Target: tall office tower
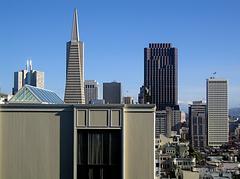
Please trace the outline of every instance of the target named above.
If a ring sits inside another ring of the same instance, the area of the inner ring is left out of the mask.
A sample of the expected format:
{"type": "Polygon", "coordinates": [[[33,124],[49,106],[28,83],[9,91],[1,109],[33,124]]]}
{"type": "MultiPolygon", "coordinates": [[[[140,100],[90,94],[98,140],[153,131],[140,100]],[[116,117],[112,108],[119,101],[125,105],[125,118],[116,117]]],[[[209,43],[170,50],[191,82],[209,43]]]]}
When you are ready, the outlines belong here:
{"type": "Polygon", "coordinates": [[[178,53],[177,48],[173,47],[170,43],[150,43],[148,48],[144,48],[144,86],[149,89],[150,103],[156,104],[157,110],[165,110],[166,107],[172,107],[175,109],[179,109],[178,102],[178,53]]]}
{"type": "Polygon", "coordinates": [[[66,63],[66,79],[65,92],[64,101],[65,103],[76,104],[85,104],[84,85],[84,43],[79,40],[78,23],[78,19],[77,10],[75,9],[74,13],[72,30],[71,39],[67,44],[66,63]]]}
{"type": "Polygon", "coordinates": [[[201,101],[193,101],[193,104],[189,106],[189,129],[190,143],[193,148],[200,151],[205,149],[204,148],[207,146],[207,123],[206,108],[206,104],[201,101]]]}
{"type": "Polygon", "coordinates": [[[208,146],[220,146],[228,142],[228,130],[229,132],[228,123],[228,87],[227,80],[220,79],[216,79],[212,77],[213,78],[207,79],[207,108],[208,128],[208,146]]]}
{"type": "Polygon", "coordinates": [[[21,89],[25,84],[26,74],[27,74],[27,70],[20,70],[22,71],[14,72],[14,87],[12,89],[12,93],[13,95],[17,93],[17,91],[21,89]]]}
{"type": "Polygon", "coordinates": [[[103,99],[104,99],[106,104],[120,104],[121,102],[121,83],[115,82],[111,82],[109,83],[103,83],[103,99]]]}
{"type": "Polygon", "coordinates": [[[21,70],[17,72],[14,72],[14,86],[12,90],[12,93],[13,95],[17,93],[17,91],[23,87],[26,84],[37,87],[42,88],[44,88],[44,72],[40,72],[40,71],[33,70],[32,66],[32,62],[31,60],[27,60],[26,70],[21,70]]]}
{"type": "Polygon", "coordinates": [[[91,102],[89,101],[96,100],[98,99],[98,91],[99,85],[97,81],[95,80],[85,80],[84,84],[85,88],[85,100],[86,104],[88,104],[91,102]]]}
{"type": "Polygon", "coordinates": [[[44,80],[43,76],[44,78],[44,73],[43,72],[35,71],[33,74],[32,82],[33,86],[39,87],[43,88],[44,86],[44,80]]]}

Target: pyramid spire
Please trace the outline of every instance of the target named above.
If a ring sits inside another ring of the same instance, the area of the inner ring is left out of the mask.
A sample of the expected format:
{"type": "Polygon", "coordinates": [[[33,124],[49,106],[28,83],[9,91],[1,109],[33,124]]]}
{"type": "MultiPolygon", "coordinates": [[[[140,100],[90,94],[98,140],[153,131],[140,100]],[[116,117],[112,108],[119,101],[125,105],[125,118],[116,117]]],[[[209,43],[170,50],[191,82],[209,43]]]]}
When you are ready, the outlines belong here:
{"type": "Polygon", "coordinates": [[[78,15],[76,7],[74,11],[73,23],[72,30],[71,41],[79,41],[79,37],[78,24],[78,15]]]}

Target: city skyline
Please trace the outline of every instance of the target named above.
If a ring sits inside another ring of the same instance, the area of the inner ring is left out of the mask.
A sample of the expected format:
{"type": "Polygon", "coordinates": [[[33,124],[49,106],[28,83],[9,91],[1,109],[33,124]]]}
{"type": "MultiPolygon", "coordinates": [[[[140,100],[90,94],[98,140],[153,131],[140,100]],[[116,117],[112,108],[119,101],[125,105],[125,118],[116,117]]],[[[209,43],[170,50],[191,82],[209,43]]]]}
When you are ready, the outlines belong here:
{"type": "Polygon", "coordinates": [[[1,7],[0,18],[3,27],[0,31],[1,47],[0,87],[2,92],[10,93],[13,85],[13,72],[20,68],[27,58],[33,58],[36,68],[45,72],[45,87],[55,92],[63,98],[65,82],[65,44],[69,38],[73,7],[79,8],[79,22],[81,37],[85,43],[85,79],[94,79],[102,83],[106,81],[120,81],[123,86],[123,94],[136,97],[143,82],[143,48],[149,43],[154,42],[165,43],[169,42],[179,49],[179,101],[186,103],[190,101],[206,99],[205,80],[217,71],[217,77],[228,79],[229,83],[229,107],[239,107],[240,101],[235,97],[240,95],[240,82],[237,71],[240,67],[238,47],[240,46],[240,37],[236,35],[240,28],[237,24],[240,14],[238,10],[240,3],[236,1],[227,4],[222,1],[204,1],[191,3],[187,1],[179,2],[162,2],[152,1],[156,6],[145,5],[141,2],[132,1],[126,4],[127,1],[113,3],[102,2],[91,5],[85,1],[78,3],[59,2],[53,10],[54,3],[48,2],[29,3],[25,2],[3,3],[1,7]],[[52,68],[54,63],[58,63],[58,68],[52,68]],[[155,22],[154,27],[148,26],[155,22]],[[107,8],[108,12],[104,13],[107,8]],[[146,13],[142,13],[146,9],[146,13]]]}

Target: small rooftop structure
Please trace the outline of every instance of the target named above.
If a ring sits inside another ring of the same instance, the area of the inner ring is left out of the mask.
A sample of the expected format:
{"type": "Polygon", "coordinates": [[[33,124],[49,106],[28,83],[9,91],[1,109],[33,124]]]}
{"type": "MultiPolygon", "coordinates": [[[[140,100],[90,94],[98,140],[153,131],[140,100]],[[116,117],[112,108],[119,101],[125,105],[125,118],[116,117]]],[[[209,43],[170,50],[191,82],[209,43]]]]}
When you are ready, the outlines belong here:
{"type": "Polygon", "coordinates": [[[0,92],[0,104],[4,104],[7,103],[12,96],[12,95],[7,94],[3,93],[0,92]]]}
{"type": "Polygon", "coordinates": [[[26,103],[43,104],[62,104],[64,103],[58,95],[52,91],[36,87],[28,85],[26,85],[20,89],[9,101],[9,103],[26,103]]]}
{"type": "Polygon", "coordinates": [[[0,97],[7,97],[9,95],[1,92],[0,92],[0,97]]]}

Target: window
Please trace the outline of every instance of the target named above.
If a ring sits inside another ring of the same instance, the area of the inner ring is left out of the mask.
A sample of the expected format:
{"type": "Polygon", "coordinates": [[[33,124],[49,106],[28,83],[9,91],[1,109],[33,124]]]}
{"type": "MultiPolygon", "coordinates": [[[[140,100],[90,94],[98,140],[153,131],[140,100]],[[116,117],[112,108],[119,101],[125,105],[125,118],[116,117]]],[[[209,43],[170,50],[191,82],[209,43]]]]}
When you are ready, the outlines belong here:
{"type": "Polygon", "coordinates": [[[122,155],[121,132],[120,130],[78,130],[78,138],[77,167],[77,179],[111,179],[113,178],[120,179],[122,171],[121,164],[122,155]]]}

